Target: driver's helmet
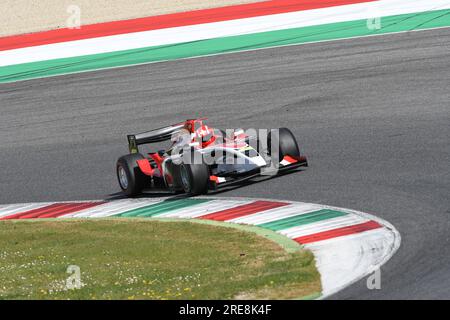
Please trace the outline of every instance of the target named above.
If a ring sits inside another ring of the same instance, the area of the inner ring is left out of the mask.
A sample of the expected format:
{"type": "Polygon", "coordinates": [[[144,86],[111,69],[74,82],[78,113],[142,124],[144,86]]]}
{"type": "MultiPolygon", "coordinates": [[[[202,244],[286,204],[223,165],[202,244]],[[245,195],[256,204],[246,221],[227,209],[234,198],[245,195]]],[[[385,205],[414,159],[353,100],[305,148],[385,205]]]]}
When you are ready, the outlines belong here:
{"type": "Polygon", "coordinates": [[[208,126],[202,124],[195,132],[194,135],[194,140],[200,142],[203,148],[206,147],[215,141],[215,139],[214,130],[209,128],[208,126]]]}

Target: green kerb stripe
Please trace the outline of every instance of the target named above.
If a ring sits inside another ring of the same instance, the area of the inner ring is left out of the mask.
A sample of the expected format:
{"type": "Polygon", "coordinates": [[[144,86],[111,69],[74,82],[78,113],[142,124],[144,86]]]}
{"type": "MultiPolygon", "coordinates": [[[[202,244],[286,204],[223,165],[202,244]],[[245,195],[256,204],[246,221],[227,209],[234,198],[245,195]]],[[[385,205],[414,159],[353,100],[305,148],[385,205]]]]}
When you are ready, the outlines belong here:
{"type": "Polygon", "coordinates": [[[173,60],[200,56],[287,45],[374,35],[405,31],[444,27],[450,26],[450,9],[385,17],[381,18],[381,29],[368,28],[367,20],[359,20],[307,27],[282,30],[235,36],[161,46],[143,48],[67,58],[36,62],[0,67],[0,83],[52,76],[61,74],[146,63],[168,60],[173,60]]]}
{"type": "Polygon", "coordinates": [[[131,210],[118,215],[120,217],[150,217],[159,215],[173,211],[179,209],[197,205],[210,201],[206,199],[180,199],[178,200],[168,200],[140,208],[131,210]]]}
{"type": "Polygon", "coordinates": [[[275,231],[286,229],[293,227],[304,225],[320,221],[342,216],[347,215],[347,213],[333,210],[325,209],[320,210],[312,212],[291,217],[262,224],[257,226],[265,228],[275,231]]]}

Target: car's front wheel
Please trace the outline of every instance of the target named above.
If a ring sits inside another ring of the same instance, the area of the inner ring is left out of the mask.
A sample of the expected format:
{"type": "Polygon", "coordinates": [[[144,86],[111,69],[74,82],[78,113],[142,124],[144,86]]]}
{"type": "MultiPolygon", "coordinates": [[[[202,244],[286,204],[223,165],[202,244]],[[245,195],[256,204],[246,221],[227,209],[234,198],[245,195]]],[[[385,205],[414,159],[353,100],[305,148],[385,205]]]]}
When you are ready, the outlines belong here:
{"type": "Polygon", "coordinates": [[[205,164],[190,164],[182,163],[179,167],[179,172],[181,185],[185,193],[196,195],[201,194],[206,194],[208,190],[209,174],[209,167],[205,164]]]}
{"type": "Polygon", "coordinates": [[[146,177],[142,172],[137,164],[137,160],[144,159],[144,156],[138,153],[123,156],[118,159],[116,166],[116,171],[119,185],[123,192],[128,196],[134,196],[139,195],[142,191],[145,185],[145,181],[146,177]]]}
{"type": "Polygon", "coordinates": [[[267,140],[269,154],[271,154],[271,148],[273,143],[274,147],[278,143],[278,156],[280,162],[286,156],[290,156],[296,158],[300,158],[300,149],[294,135],[289,129],[285,128],[281,128],[276,132],[269,132],[267,140]],[[272,136],[272,133],[276,133],[272,136]]]}

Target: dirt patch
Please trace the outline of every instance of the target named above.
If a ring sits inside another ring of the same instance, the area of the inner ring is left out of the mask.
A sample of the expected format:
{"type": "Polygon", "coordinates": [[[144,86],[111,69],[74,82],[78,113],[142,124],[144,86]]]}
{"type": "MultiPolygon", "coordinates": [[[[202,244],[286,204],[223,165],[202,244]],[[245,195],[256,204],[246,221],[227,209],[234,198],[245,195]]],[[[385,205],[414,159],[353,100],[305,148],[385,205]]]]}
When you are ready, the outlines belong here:
{"type": "Polygon", "coordinates": [[[0,36],[29,33],[34,32],[62,28],[64,28],[78,19],[76,17],[77,7],[80,9],[80,17],[81,24],[90,24],[102,22],[113,21],[180,12],[248,3],[260,2],[261,0],[153,0],[43,0],[36,1],[28,0],[1,0],[0,5],[1,21],[0,36]]]}

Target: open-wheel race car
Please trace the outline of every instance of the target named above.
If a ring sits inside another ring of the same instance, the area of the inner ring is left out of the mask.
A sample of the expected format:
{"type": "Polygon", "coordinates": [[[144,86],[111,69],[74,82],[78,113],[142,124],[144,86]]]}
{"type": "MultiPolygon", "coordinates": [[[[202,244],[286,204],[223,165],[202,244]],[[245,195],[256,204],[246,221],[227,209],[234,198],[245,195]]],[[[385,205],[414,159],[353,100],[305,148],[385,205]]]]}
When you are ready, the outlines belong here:
{"type": "Polygon", "coordinates": [[[286,128],[267,130],[222,130],[208,127],[205,123],[205,119],[191,119],[180,123],[138,134],[128,135],[129,154],[120,157],[117,162],[116,169],[119,184],[124,193],[129,196],[135,196],[145,191],[157,191],[166,190],[191,194],[204,194],[208,191],[263,175],[275,175],[281,172],[308,165],[306,157],[300,153],[300,149],[294,136],[290,130],[286,128]],[[172,141],[169,149],[156,151],[144,155],[139,152],[139,145],[157,143],[163,141],[172,141]]]}

